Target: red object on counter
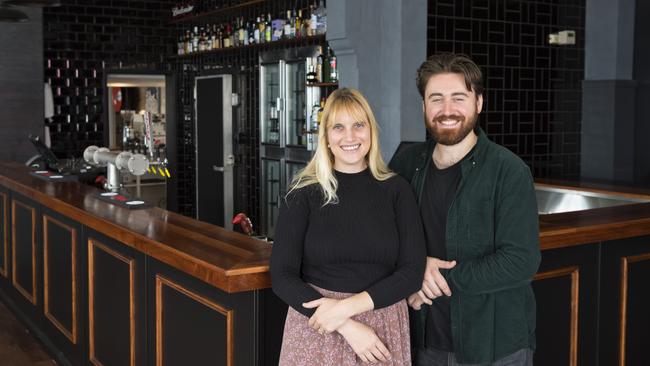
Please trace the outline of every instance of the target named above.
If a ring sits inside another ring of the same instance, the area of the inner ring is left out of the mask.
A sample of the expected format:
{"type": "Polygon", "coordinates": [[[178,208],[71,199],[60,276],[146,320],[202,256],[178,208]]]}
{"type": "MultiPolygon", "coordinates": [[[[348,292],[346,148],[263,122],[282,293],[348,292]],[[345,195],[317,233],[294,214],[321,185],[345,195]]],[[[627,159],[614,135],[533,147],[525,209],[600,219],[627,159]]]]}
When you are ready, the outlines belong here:
{"type": "Polygon", "coordinates": [[[244,233],[250,236],[253,234],[253,227],[252,222],[248,216],[247,218],[247,215],[243,213],[239,213],[233,217],[232,222],[233,225],[240,225],[241,228],[244,233]]]}

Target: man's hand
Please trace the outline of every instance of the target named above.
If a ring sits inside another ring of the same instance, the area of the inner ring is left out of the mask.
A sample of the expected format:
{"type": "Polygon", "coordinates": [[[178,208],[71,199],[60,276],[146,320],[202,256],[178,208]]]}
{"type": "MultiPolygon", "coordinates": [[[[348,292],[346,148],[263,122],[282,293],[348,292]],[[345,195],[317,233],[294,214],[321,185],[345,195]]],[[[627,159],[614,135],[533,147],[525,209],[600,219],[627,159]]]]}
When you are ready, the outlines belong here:
{"type": "Polygon", "coordinates": [[[430,305],[432,304],[432,301],[425,297],[422,291],[417,291],[419,292],[413,294],[408,297],[407,301],[409,306],[415,310],[420,310],[423,303],[426,303],[430,305]]]}
{"type": "Polygon", "coordinates": [[[421,296],[424,295],[428,299],[432,300],[443,295],[451,296],[451,291],[446,280],[440,272],[440,269],[451,269],[456,265],[456,261],[446,261],[432,257],[427,257],[426,266],[423,284],[421,291],[418,292],[424,303],[431,304],[431,301],[427,301],[421,296]]]}
{"type": "Polygon", "coordinates": [[[380,361],[385,362],[390,359],[390,353],[389,351],[376,334],[374,330],[366,325],[351,319],[349,319],[337,330],[345,339],[359,358],[364,362],[376,363],[380,361]]]}

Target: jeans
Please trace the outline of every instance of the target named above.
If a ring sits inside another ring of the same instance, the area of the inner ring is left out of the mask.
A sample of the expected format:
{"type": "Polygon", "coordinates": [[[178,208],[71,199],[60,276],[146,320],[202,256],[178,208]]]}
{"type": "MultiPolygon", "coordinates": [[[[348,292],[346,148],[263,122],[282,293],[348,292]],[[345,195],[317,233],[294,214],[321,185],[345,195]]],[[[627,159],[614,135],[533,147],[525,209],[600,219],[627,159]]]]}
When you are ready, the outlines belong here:
{"type": "MultiPolygon", "coordinates": [[[[456,361],[455,354],[443,351],[427,348],[418,351],[416,362],[415,364],[419,366],[474,366],[479,364],[461,364],[456,361]]],[[[533,350],[526,348],[515,352],[496,361],[490,364],[492,366],[533,366],[533,350]]]]}

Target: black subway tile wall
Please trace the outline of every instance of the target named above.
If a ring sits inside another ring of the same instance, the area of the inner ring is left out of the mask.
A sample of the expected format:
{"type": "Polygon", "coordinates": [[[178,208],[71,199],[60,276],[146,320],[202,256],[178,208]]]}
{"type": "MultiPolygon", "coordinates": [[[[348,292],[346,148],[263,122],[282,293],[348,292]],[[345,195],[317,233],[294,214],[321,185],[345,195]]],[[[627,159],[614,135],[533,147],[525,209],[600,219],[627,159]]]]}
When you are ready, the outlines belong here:
{"type": "Polygon", "coordinates": [[[486,89],[483,112],[479,123],[492,140],[507,147],[523,159],[531,168],[536,178],[578,178],[580,174],[581,82],[584,77],[584,46],[585,0],[428,0],[428,18],[427,53],[448,52],[464,53],[472,57],[483,70],[486,89]],[[576,45],[548,45],[548,34],[571,29],[576,33],[576,45]]]}
{"type": "Polygon", "coordinates": [[[62,7],[44,8],[43,15],[44,51],[44,65],[45,81],[52,85],[54,100],[54,116],[50,126],[53,150],[60,158],[79,157],[87,145],[103,145],[104,128],[102,120],[104,91],[103,81],[104,71],[108,69],[131,68],[161,70],[165,68],[165,58],[175,52],[175,27],[168,24],[171,8],[175,2],[170,0],[117,1],[99,0],[62,0],[62,7]]]}

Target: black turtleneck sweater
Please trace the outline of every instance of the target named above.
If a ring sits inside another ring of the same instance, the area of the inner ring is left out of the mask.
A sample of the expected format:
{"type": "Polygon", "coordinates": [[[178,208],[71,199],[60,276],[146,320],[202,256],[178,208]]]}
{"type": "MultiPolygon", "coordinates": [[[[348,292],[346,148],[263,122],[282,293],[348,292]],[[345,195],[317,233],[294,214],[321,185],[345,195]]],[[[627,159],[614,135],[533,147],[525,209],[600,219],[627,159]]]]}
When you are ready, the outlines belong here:
{"type": "Polygon", "coordinates": [[[423,229],[417,204],[411,187],[402,177],[394,176],[384,181],[375,180],[367,168],[359,173],[349,174],[336,172],[338,202],[323,206],[324,198],[320,185],[315,184],[295,190],[282,200],[271,257],[271,271],[273,291],[292,308],[309,317],[316,310],[303,308],[301,304],[322,297],[310,284],[332,291],[352,293],[368,292],[376,309],[391,305],[421,289],[426,257],[423,229]]]}

